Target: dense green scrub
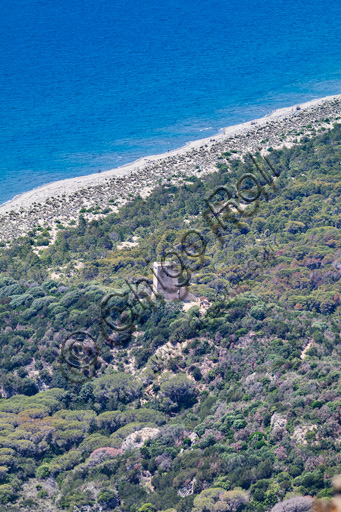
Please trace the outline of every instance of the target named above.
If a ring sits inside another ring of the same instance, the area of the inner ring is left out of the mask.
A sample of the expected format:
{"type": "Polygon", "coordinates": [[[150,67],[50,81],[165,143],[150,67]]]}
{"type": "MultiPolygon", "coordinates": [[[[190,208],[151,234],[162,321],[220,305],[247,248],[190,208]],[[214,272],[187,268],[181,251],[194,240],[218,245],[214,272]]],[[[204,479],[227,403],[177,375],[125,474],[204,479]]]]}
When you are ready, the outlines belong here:
{"type": "MultiPolygon", "coordinates": [[[[82,505],[135,512],[174,509],[179,512],[244,510],[262,512],[286,497],[305,494],[328,496],[331,477],[341,471],[340,361],[341,225],[341,128],[337,125],[332,131],[288,149],[271,152],[271,163],[279,175],[275,188],[265,187],[254,215],[235,215],[239,222],[228,221],[226,230],[212,228],[202,214],[208,209],[205,201],[218,187],[226,186],[237,201],[235,186],[251,164],[227,158],[219,159],[216,172],[203,178],[188,178],[180,188],[166,182],[145,199],[137,198],[104,219],[88,222],[81,216],[77,226],[60,226],[56,242],[35,254],[43,236],[48,245],[48,230],[36,229],[0,253],[1,390],[0,409],[0,503],[20,502],[40,511],[48,503],[65,510],[80,510],[82,505]],[[203,317],[195,306],[186,314],[180,302],[132,303],[138,314],[131,328],[107,338],[101,327],[101,301],[111,290],[128,290],[127,285],[142,277],[153,278],[147,262],[156,261],[171,249],[177,249],[191,268],[191,292],[208,298],[211,305],[203,317]],[[75,385],[58,363],[64,340],[75,331],[87,331],[98,346],[93,378],[75,385]],[[102,447],[120,448],[124,439],[145,428],[160,429],[158,436],[148,439],[141,448],[90,459],[91,452],[102,447]],[[206,243],[203,258],[186,258],[181,242],[189,229],[198,231],[206,243]],[[138,237],[139,246],[118,250],[117,244],[138,237]],[[168,342],[175,350],[162,357],[156,351],[168,342]],[[22,485],[28,482],[33,489],[28,499],[22,485]],[[60,275],[51,280],[51,271],[60,275]]],[[[255,209],[252,203],[244,213],[255,209]]]]}

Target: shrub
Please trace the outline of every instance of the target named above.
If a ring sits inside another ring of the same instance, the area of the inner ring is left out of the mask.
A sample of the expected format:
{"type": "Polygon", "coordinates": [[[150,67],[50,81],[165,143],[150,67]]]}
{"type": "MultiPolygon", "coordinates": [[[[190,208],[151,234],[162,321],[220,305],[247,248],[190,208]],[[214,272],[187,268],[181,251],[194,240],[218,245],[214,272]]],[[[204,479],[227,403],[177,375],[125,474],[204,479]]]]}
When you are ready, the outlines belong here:
{"type": "Polygon", "coordinates": [[[183,374],[179,374],[165,382],[161,386],[161,393],[166,400],[164,402],[166,409],[178,409],[182,407],[189,407],[195,403],[196,399],[196,393],[195,384],[184,375],[183,374]]]}
{"type": "Polygon", "coordinates": [[[156,508],[150,503],[145,503],[139,510],[138,512],[156,512],[156,508]]]}
{"type": "Polygon", "coordinates": [[[37,493],[37,497],[40,499],[44,499],[44,498],[48,497],[48,491],[46,489],[42,489],[37,493]]]}
{"type": "Polygon", "coordinates": [[[37,468],[36,473],[36,477],[42,479],[48,478],[50,474],[50,470],[49,465],[45,464],[44,464],[37,468]]]}
{"type": "Polygon", "coordinates": [[[11,501],[13,501],[16,497],[16,493],[10,484],[4,484],[0,486],[0,503],[5,504],[11,501]]]}
{"type": "Polygon", "coordinates": [[[265,318],[266,310],[265,306],[263,305],[258,304],[258,305],[253,306],[250,311],[250,315],[257,320],[262,320],[265,318]]]}
{"type": "Polygon", "coordinates": [[[101,490],[98,495],[97,500],[101,505],[103,505],[108,508],[115,508],[118,504],[118,500],[117,496],[115,492],[108,489],[104,490],[101,490]]]}
{"type": "Polygon", "coordinates": [[[116,404],[119,402],[126,404],[134,400],[140,396],[141,392],[141,382],[135,377],[129,374],[121,372],[117,372],[110,375],[106,375],[97,379],[94,379],[93,384],[93,393],[98,402],[103,404],[104,408],[108,404],[110,408],[116,408],[116,404]]]}

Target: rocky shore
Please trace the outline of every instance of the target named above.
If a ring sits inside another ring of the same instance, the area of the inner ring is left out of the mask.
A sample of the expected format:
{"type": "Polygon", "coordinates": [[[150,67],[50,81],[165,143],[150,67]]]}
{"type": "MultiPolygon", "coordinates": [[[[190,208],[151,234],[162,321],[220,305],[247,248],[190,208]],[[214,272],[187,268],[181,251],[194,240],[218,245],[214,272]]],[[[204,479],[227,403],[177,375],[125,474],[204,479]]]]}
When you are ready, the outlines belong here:
{"type": "Polygon", "coordinates": [[[265,150],[291,146],[307,136],[312,136],[324,129],[331,129],[334,122],[341,123],[341,95],[319,99],[291,107],[278,110],[263,118],[227,128],[213,137],[192,142],[177,150],[160,155],[156,155],[141,159],[131,164],[99,174],[70,179],[52,183],[21,195],[0,207],[0,242],[9,242],[38,226],[56,228],[56,221],[66,225],[78,219],[81,211],[87,219],[97,218],[116,210],[122,204],[138,194],[145,198],[151,190],[162,182],[180,183],[185,176],[200,176],[214,171],[222,153],[231,152],[231,158],[239,158],[248,152],[254,153],[260,147],[265,150]]]}

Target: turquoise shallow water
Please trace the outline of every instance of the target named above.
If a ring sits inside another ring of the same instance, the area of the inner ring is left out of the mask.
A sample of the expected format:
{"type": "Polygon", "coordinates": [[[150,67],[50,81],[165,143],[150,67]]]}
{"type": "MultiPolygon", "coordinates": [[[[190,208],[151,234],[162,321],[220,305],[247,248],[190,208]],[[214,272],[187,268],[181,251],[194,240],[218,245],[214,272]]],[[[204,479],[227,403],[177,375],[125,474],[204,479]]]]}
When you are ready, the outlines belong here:
{"type": "Polygon", "coordinates": [[[0,64],[0,156],[0,204],[18,194],[51,181],[107,170],[132,161],[142,156],[166,151],[181,146],[186,142],[216,133],[220,128],[262,116],[277,108],[323,96],[341,93],[341,3],[328,0],[313,0],[308,4],[300,0],[253,1],[237,0],[165,0],[161,1],[93,0],[13,0],[1,3],[0,34],[1,55],[0,64]]]}

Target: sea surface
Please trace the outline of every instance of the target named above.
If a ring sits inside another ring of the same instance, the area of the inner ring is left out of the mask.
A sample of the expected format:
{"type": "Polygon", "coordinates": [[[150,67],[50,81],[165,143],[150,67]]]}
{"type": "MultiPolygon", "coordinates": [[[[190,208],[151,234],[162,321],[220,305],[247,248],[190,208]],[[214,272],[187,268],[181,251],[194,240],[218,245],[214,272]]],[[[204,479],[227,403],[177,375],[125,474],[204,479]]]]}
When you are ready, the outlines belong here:
{"type": "Polygon", "coordinates": [[[141,157],[179,147],[188,141],[213,135],[223,127],[261,117],[278,108],[341,92],[341,3],[334,0],[247,0],[0,0],[0,204],[16,195],[52,181],[112,169],[141,157]]]}

